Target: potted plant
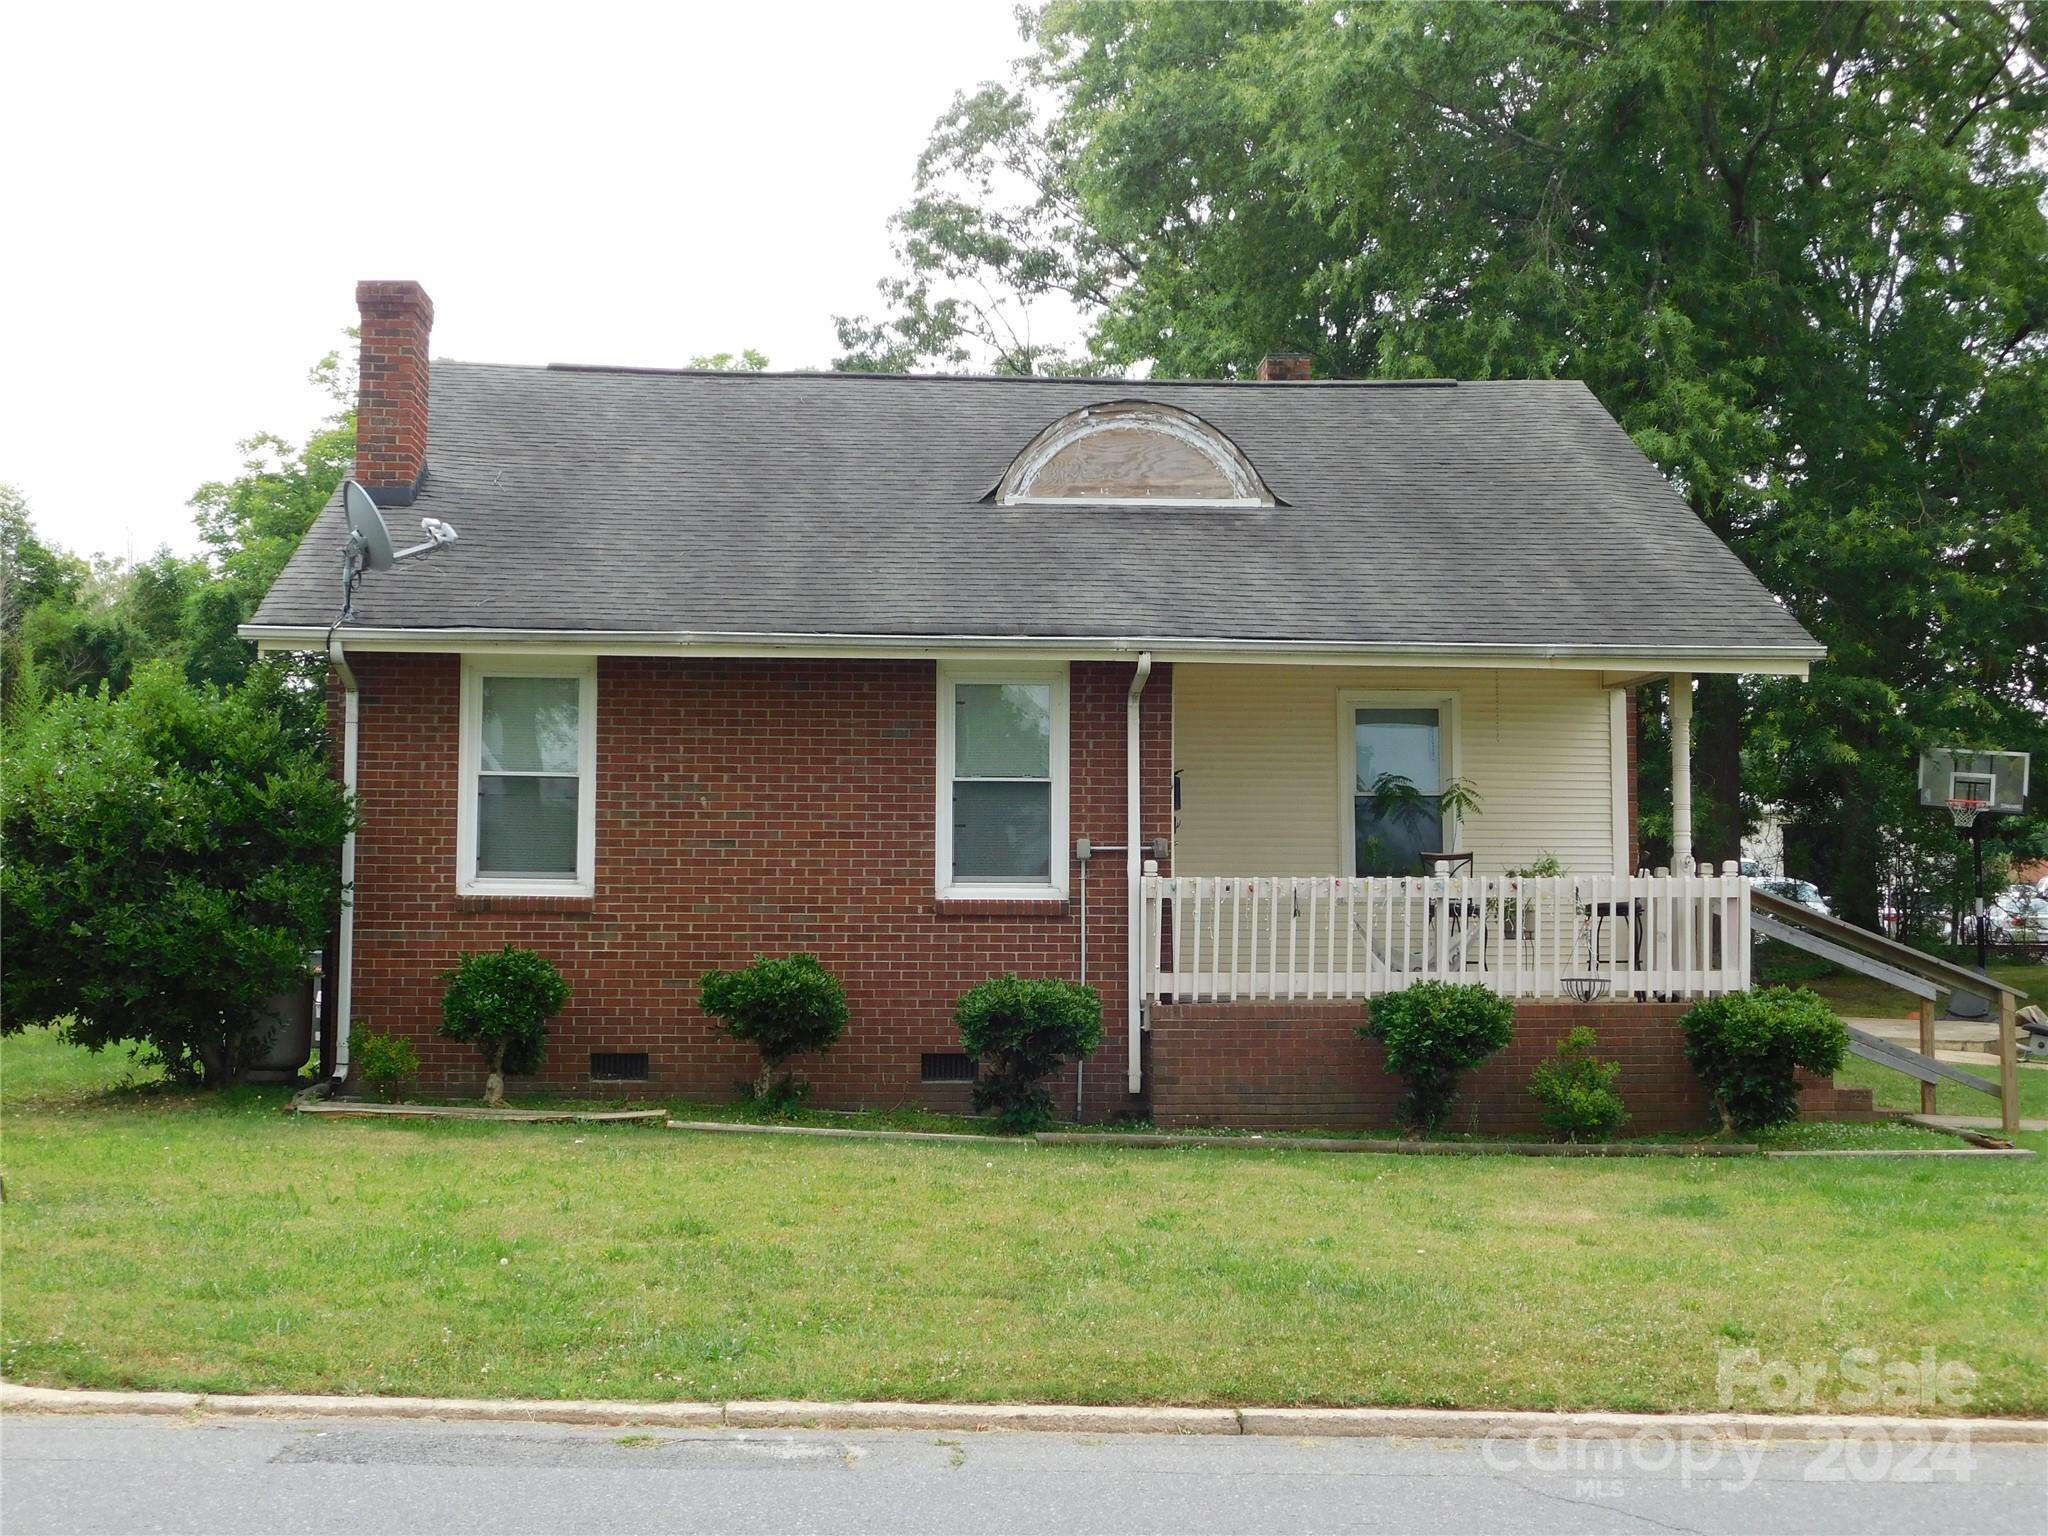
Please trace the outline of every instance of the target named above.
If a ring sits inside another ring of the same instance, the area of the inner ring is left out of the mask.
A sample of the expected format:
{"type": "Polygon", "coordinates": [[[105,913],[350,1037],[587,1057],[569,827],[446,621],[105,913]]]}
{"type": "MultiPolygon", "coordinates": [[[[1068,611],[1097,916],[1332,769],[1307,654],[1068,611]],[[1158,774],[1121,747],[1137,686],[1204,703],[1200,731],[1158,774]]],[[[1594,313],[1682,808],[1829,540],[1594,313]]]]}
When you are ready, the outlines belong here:
{"type": "MultiPolygon", "coordinates": [[[[1444,781],[1441,789],[1433,795],[1425,795],[1406,776],[1389,772],[1376,777],[1365,797],[1365,805],[1381,821],[1415,823],[1423,816],[1426,806],[1433,803],[1441,814],[1443,828],[1453,843],[1459,840],[1465,817],[1483,812],[1483,799],[1471,781],[1455,776],[1444,781]]],[[[1372,838],[1367,841],[1368,850],[1382,849],[1380,839],[1372,838]]],[[[1461,857],[1455,849],[1442,851],[1461,857]]]]}

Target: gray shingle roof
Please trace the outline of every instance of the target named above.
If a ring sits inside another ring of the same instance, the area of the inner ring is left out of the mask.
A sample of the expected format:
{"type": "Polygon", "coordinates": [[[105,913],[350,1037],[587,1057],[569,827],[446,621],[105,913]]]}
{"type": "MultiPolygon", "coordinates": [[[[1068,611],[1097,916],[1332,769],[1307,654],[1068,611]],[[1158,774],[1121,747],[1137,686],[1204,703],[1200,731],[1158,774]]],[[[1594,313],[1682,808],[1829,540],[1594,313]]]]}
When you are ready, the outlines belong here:
{"type": "MultiPolygon", "coordinates": [[[[356,600],[364,627],[666,633],[1257,640],[1371,648],[1411,645],[1819,652],[1805,632],[1691,510],[1579,383],[1267,384],[565,370],[435,361],[432,371],[430,477],[414,509],[390,514],[402,544],[418,515],[445,518],[461,532],[455,547],[366,578],[356,600]],[[1048,422],[1086,405],[1132,397],[1158,399],[1194,412],[1233,438],[1286,505],[1265,511],[1036,506],[1004,509],[983,502],[1011,460],[1048,422]]],[[[342,524],[338,502],[325,510],[256,615],[256,626],[323,627],[334,617],[342,524]]]]}

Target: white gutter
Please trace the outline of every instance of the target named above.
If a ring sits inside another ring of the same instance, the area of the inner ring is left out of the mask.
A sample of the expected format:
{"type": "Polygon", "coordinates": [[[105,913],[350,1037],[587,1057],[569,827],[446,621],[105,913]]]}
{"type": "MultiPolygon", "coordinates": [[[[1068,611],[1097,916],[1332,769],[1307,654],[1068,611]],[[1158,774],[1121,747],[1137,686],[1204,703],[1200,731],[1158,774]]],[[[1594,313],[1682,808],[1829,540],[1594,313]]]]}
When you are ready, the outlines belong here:
{"type": "MultiPolygon", "coordinates": [[[[974,652],[992,655],[1041,654],[1071,659],[1126,659],[1144,650],[1165,661],[1222,659],[1289,664],[1441,665],[1602,668],[1658,676],[1683,669],[1803,675],[1809,663],[1826,655],[1821,646],[1674,647],[1653,651],[1622,645],[1491,645],[1459,642],[1381,643],[1198,637],[939,635],[604,630],[536,630],[490,627],[405,628],[358,625],[351,628],[351,642],[358,651],[462,652],[503,648],[569,654],[753,657],[783,654],[833,658],[951,658],[974,652]]],[[[244,624],[237,633],[263,650],[306,650],[324,644],[325,630],[293,625],[244,624]]]]}
{"type": "MultiPolygon", "coordinates": [[[[339,922],[338,953],[329,975],[335,989],[335,1050],[332,1077],[337,1081],[345,1080],[349,1071],[351,1030],[356,833],[352,825],[342,845],[341,872],[343,899],[339,922]]],[[[342,682],[344,693],[344,725],[343,780],[353,811],[358,775],[359,693],[356,677],[348,663],[338,631],[338,622],[327,634],[327,652],[342,682]]]]}
{"type": "Polygon", "coordinates": [[[1128,938],[1127,945],[1127,1008],[1128,1092],[1137,1094],[1142,1087],[1141,1032],[1143,1020],[1143,954],[1146,924],[1142,898],[1143,848],[1141,842],[1141,700],[1152,668],[1153,656],[1148,650],[1139,654],[1127,699],[1127,815],[1126,838],[1128,938]]]}

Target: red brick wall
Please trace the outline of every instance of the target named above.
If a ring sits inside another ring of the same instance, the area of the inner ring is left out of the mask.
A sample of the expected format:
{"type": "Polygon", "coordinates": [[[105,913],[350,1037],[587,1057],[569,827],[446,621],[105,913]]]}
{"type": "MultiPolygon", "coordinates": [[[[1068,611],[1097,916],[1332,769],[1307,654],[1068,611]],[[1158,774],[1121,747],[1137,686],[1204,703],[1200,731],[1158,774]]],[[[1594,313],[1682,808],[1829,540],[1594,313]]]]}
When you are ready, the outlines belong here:
{"type": "MultiPolygon", "coordinates": [[[[1385,1071],[1383,1047],[1354,1035],[1365,1014],[1362,1003],[1314,1002],[1162,1004],[1154,1009],[1150,1046],[1154,1117],[1161,1126],[1230,1125],[1259,1128],[1391,1128],[1399,1122],[1400,1080],[1385,1071]]],[[[1703,1089],[1685,1059],[1677,1022],[1687,1004],[1619,1002],[1583,1003],[1519,1002],[1511,1045],[1464,1078],[1450,1128],[1504,1134],[1543,1134],[1540,1104],[1526,1092],[1533,1069],[1578,1024],[1590,1025],[1599,1037],[1599,1056],[1623,1063],[1618,1086],[1632,1117],[1625,1134],[1699,1131],[1716,1125],[1703,1089]]]]}
{"type": "MultiPolygon", "coordinates": [[[[553,1028],[541,1086],[583,1088],[591,1051],[647,1051],[659,1093],[726,1099],[753,1072],[753,1052],[723,1038],[696,1007],[703,969],[804,948],[816,952],[847,984],[853,1019],[839,1045],[823,1058],[799,1063],[822,1107],[909,1103],[964,1107],[965,1086],[919,1084],[920,1053],[959,1049],[951,1011],[961,990],[997,971],[1076,977],[1079,963],[1078,907],[947,906],[934,901],[937,682],[931,662],[721,661],[608,658],[599,661],[596,891],[593,899],[461,898],[455,893],[459,658],[363,653],[351,657],[363,690],[354,1015],[359,1025],[415,1038],[431,1088],[480,1092],[482,1068],[472,1049],[436,1039],[442,973],[461,953],[513,942],[538,949],[560,965],[575,995],[553,1028]]],[[[1070,834],[1121,845],[1124,835],[1125,707],[1131,664],[1075,663],[1072,669],[1070,834]]],[[[1133,1112],[1124,1082],[1125,893],[1121,855],[1098,859],[1090,884],[1090,981],[1104,993],[1106,1040],[1086,1073],[1090,1118],[1133,1112]]],[[[1145,837],[1170,832],[1172,669],[1155,667],[1143,703],[1145,837]]],[[[1059,1088],[1063,1107],[1074,1102],[1071,1070],[1059,1088]]]]}

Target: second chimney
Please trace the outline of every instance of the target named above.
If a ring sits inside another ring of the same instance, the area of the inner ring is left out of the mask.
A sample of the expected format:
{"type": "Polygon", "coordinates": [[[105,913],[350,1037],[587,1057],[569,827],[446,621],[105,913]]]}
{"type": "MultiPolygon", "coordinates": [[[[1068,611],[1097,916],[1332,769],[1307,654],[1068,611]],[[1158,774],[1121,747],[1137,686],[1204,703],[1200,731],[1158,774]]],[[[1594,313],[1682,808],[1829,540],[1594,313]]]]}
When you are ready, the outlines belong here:
{"type": "Polygon", "coordinates": [[[1306,381],[1312,378],[1311,356],[1304,352],[1280,352],[1266,355],[1260,363],[1257,377],[1262,381],[1306,381]]]}
{"type": "Polygon", "coordinates": [[[355,477],[381,506],[410,506],[426,474],[429,427],[429,343],[434,307],[421,285],[413,281],[362,281],[355,290],[360,317],[360,365],[356,441],[355,477]]]}

